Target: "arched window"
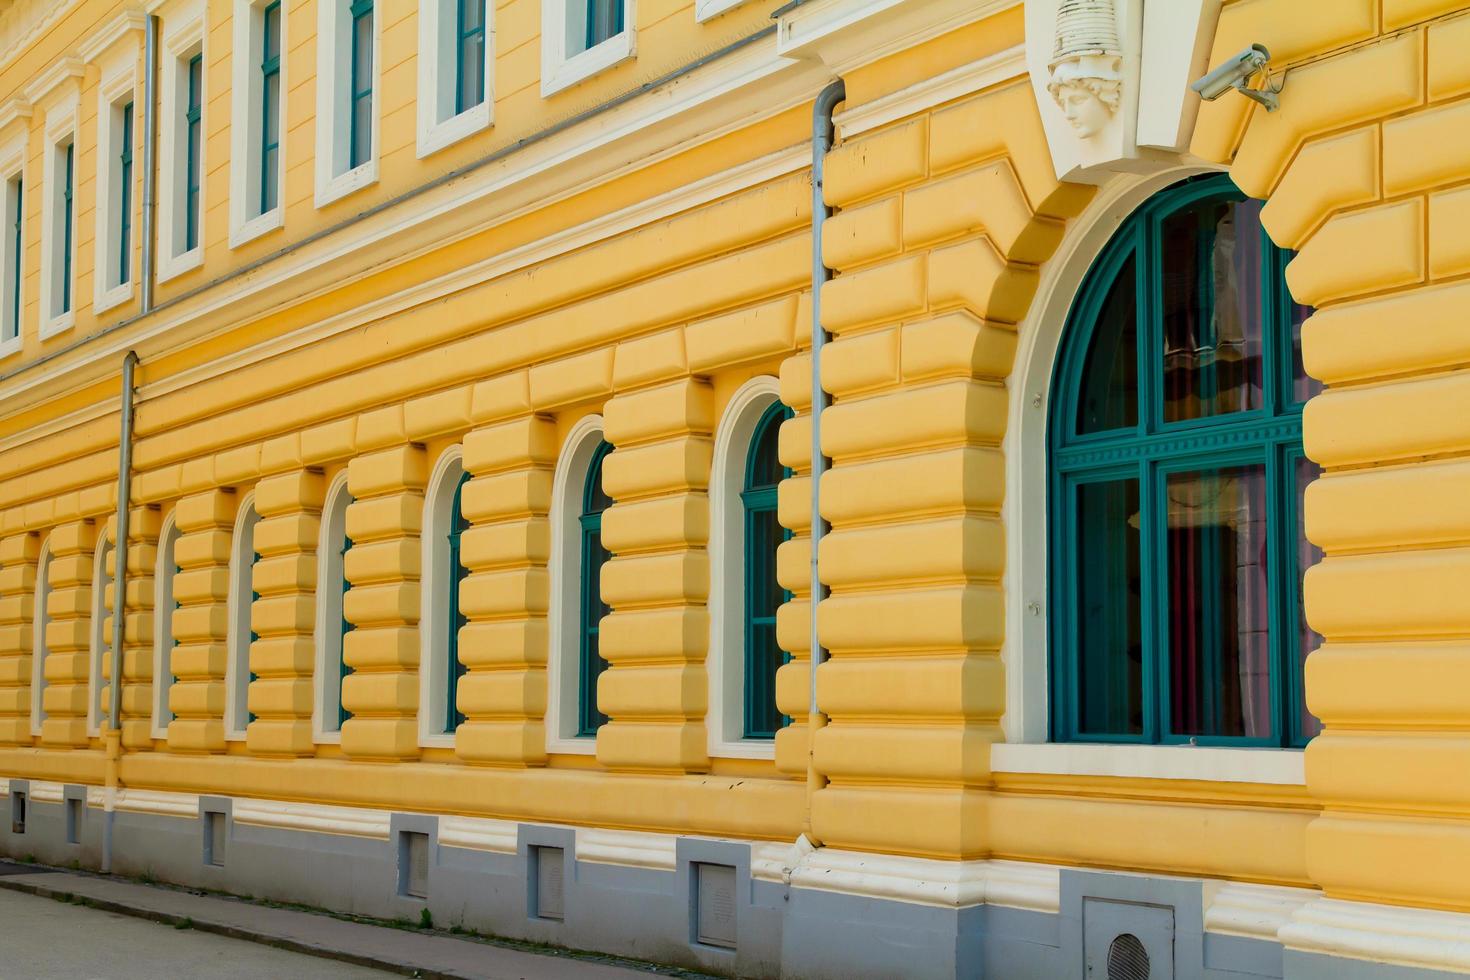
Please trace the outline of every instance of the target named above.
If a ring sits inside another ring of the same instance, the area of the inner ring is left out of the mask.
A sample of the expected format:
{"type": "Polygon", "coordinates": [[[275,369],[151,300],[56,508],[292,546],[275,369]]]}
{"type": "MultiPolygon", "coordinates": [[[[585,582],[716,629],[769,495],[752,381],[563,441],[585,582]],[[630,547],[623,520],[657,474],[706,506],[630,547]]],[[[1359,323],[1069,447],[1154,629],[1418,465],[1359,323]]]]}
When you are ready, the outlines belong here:
{"type": "Polygon", "coordinates": [[[260,558],[254,547],[254,532],[260,518],[253,504],[253,494],[247,494],[240,504],[233,535],[230,568],[230,591],[228,599],[228,650],[225,729],[228,738],[244,738],[248,723],[255,718],[248,708],[248,687],[254,676],[250,668],[250,649],[257,636],[252,628],[252,604],[258,597],[253,584],[255,566],[260,558]]]}
{"type": "Polygon", "coordinates": [[[741,501],[744,514],[743,555],[744,573],[744,715],[743,736],[747,738],[773,738],[786,721],[776,707],[775,674],[786,658],[776,641],[776,610],[790,597],[777,581],[776,556],[778,545],[790,535],[777,520],[777,487],[789,474],[778,458],[778,439],[781,423],[792,415],[789,409],[778,402],[767,407],[755,427],[747,455],[741,501]]]}
{"type": "Polygon", "coordinates": [[[604,441],[598,444],[593,454],[584,484],[579,525],[581,540],[581,591],[579,607],[579,632],[577,737],[592,737],[609,718],[597,708],[597,681],[608,664],[600,655],[599,635],[601,619],[612,611],[601,598],[600,583],[601,570],[610,556],[602,542],[602,515],[612,502],[603,488],[603,462],[613,446],[604,441]]]}
{"type": "Polygon", "coordinates": [[[51,561],[49,538],[41,547],[36,573],[34,592],[31,695],[31,712],[32,734],[39,737],[46,715],[43,696],[46,685],[45,664],[49,650],[46,638],[47,626],[49,622],[49,569],[51,561]]]}
{"type": "Polygon", "coordinates": [[[342,701],[342,682],[350,671],[344,657],[345,637],[354,627],[345,619],[344,608],[345,594],[351,587],[345,576],[345,557],[352,544],[346,533],[346,512],[352,498],[347,485],[347,473],[345,469],[330,484],[321,518],[321,537],[318,547],[318,576],[316,621],[315,716],[315,734],[319,741],[337,741],[343,724],[350,716],[342,701]]]}
{"type": "Polygon", "coordinates": [[[164,521],[159,540],[155,575],[154,620],[154,649],[152,730],[153,738],[166,738],[168,726],[174,717],[170,704],[170,691],[175,679],[172,667],[172,656],[178,642],[174,635],[173,625],[174,613],[180,607],[175,595],[174,580],[180,570],[177,564],[176,547],[180,534],[172,512],[164,521]]]}
{"type": "Polygon", "coordinates": [[[459,657],[459,631],[465,620],[460,611],[459,588],[467,573],[460,559],[460,536],[467,526],[462,509],[463,485],[470,479],[463,467],[461,449],[456,445],[440,456],[428,485],[424,507],[422,567],[420,737],[421,744],[450,746],[457,726],[465,718],[458,708],[458,681],[466,670],[459,657]]]}
{"type": "Polygon", "coordinates": [[[95,548],[91,603],[89,665],[87,699],[87,722],[89,734],[94,736],[100,734],[101,720],[106,711],[100,701],[103,661],[111,638],[107,631],[107,618],[110,613],[107,597],[107,591],[112,579],[108,569],[108,560],[113,546],[101,534],[95,548]]]}
{"type": "Polygon", "coordinates": [[[1056,740],[1280,746],[1303,745],[1319,728],[1304,706],[1301,663],[1318,642],[1301,615],[1301,576],[1317,555],[1302,535],[1301,496],[1317,469],[1301,452],[1301,406],[1316,389],[1301,367],[1300,330],[1308,311],[1292,303],[1283,272],[1290,255],[1271,244],[1260,224],[1260,202],[1246,199],[1226,176],[1188,180],[1155,196],[1120,229],[1090,272],[1073,308],[1056,368],[1050,435],[1052,727],[1056,740]]]}

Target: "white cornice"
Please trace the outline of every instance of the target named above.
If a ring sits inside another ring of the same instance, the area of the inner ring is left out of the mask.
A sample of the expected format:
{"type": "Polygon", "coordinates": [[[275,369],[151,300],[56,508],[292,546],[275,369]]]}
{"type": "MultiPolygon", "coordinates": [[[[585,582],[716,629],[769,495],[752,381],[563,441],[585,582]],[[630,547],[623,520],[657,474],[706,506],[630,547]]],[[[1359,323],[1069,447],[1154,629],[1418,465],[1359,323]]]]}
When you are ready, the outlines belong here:
{"type": "Polygon", "coordinates": [[[74,89],[75,95],[80,93],[80,79],[85,75],[85,64],[80,58],[70,56],[58,60],[34,79],[23,91],[25,100],[44,109],[46,104],[63,95],[59,91],[69,83],[74,89]]]}
{"type": "Polygon", "coordinates": [[[1278,936],[1285,947],[1296,951],[1428,969],[1459,972],[1470,971],[1470,914],[1328,899],[1322,898],[1303,906],[1294,913],[1291,921],[1280,928],[1278,936]]]}
{"type": "Polygon", "coordinates": [[[127,9],[119,14],[99,31],[87,38],[81,45],[78,52],[82,61],[86,63],[93,63],[124,39],[130,32],[147,30],[147,15],[138,9],[127,9]]]}
{"type": "Polygon", "coordinates": [[[840,112],[833,118],[840,138],[846,139],[902,118],[922,112],[941,104],[1026,75],[1024,46],[1019,45],[993,54],[861,105],[852,110],[840,112]]]}
{"type": "Polygon", "coordinates": [[[6,67],[38,36],[46,31],[80,4],[80,0],[19,0],[0,17],[0,68],[6,67]]]}
{"type": "Polygon", "coordinates": [[[934,37],[1021,4],[1021,0],[816,0],[795,7],[778,19],[777,47],[785,57],[816,59],[828,65],[834,72],[843,73],[934,37]]]}
{"type": "Polygon", "coordinates": [[[6,131],[12,124],[22,121],[29,121],[33,115],[33,106],[27,101],[21,98],[14,98],[0,105],[0,133],[6,131]]]}

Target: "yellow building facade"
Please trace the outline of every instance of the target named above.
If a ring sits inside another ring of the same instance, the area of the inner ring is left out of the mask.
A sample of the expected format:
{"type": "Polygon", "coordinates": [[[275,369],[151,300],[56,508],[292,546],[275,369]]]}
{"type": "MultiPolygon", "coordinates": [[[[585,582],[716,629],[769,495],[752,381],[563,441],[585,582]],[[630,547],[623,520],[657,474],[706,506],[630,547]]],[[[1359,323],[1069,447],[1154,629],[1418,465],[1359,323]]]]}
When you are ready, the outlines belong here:
{"type": "Polygon", "coordinates": [[[1460,324],[1470,270],[1470,6],[1450,0],[719,0],[655,4],[620,0],[16,0],[0,5],[0,797],[0,852],[391,918],[419,915],[497,934],[753,976],[1432,977],[1470,972],[1469,510],[1470,337],[1460,324]],[[1189,84],[1255,49],[1259,57],[1202,102],[1189,84]]]}

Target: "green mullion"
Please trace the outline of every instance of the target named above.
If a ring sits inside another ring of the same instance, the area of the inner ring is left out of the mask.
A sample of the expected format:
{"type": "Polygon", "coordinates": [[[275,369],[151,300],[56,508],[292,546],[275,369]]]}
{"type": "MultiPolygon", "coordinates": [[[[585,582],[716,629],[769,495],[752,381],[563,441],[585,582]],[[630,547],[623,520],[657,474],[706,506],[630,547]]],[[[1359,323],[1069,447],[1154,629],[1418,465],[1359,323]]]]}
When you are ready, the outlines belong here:
{"type": "Polygon", "coordinates": [[[198,213],[201,184],[202,95],[202,53],[191,57],[187,65],[188,82],[188,97],[185,115],[186,135],[185,216],[184,251],[190,251],[199,245],[199,217],[198,213]]]}

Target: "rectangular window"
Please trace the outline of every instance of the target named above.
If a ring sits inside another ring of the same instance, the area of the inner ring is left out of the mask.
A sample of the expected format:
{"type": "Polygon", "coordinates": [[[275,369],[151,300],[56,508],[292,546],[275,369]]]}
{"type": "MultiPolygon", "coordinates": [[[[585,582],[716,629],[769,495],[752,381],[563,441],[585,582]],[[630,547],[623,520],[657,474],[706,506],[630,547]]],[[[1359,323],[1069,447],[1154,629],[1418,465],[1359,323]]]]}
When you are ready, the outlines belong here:
{"type": "Polygon", "coordinates": [[[23,232],[24,183],[22,174],[17,172],[5,182],[3,227],[5,238],[3,277],[3,319],[0,323],[0,346],[20,339],[23,232]]]}
{"type": "Polygon", "coordinates": [[[202,52],[190,58],[187,63],[186,96],[184,117],[185,151],[182,253],[191,251],[199,246],[200,214],[202,116],[202,52]]]}
{"type": "Polygon", "coordinates": [[[549,96],[601,72],[634,56],[634,26],[629,20],[629,0],[542,0],[542,56],[541,91],[543,96],[549,96]]]}
{"type": "Polygon", "coordinates": [[[261,14],[262,38],[260,70],[261,76],[259,188],[258,214],[265,214],[275,210],[279,203],[279,164],[281,117],[280,63],[281,55],[281,2],[275,0],[263,8],[261,14]]]}
{"type": "Polygon", "coordinates": [[[63,147],[58,147],[57,153],[60,163],[58,169],[59,184],[57,190],[57,219],[60,227],[56,263],[58,275],[53,313],[57,317],[72,311],[72,289],[74,221],[75,142],[70,138],[63,147]]]}
{"type": "Polygon", "coordinates": [[[456,35],[456,115],[481,104],[485,97],[485,0],[455,0],[457,6],[456,35]]]}
{"type": "Polygon", "coordinates": [[[372,155],[373,99],[373,0],[353,0],[350,8],[351,22],[350,28],[351,54],[349,168],[355,168],[369,161],[372,155]]]}
{"type": "Polygon", "coordinates": [[[120,193],[118,204],[118,259],[116,284],[126,284],[130,282],[132,192],[134,103],[130,100],[122,109],[121,132],[121,147],[119,155],[120,193]]]}
{"type": "Polygon", "coordinates": [[[494,11],[488,0],[419,0],[418,106],[417,111],[417,151],[420,159],[489,127],[493,100],[490,61],[494,38],[490,19],[494,11]]]}

